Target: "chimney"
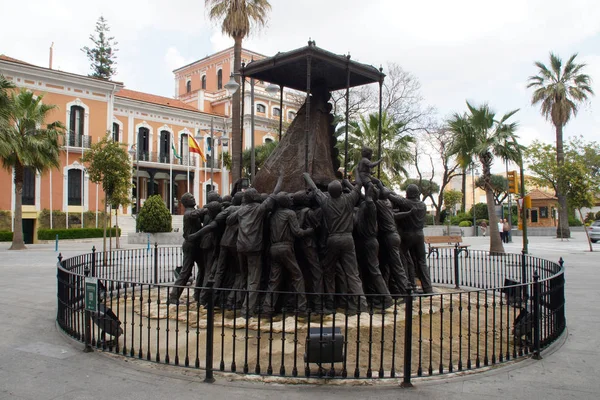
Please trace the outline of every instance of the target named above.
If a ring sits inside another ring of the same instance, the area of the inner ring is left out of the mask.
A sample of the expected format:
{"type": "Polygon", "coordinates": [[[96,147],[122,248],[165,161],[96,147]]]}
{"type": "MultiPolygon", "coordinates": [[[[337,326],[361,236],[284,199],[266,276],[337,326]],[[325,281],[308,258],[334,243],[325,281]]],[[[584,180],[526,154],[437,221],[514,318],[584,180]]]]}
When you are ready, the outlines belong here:
{"type": "Polygon", "coordinates": [[[49,69],[52,69],[53,59],[53,43],[54,45],[53,41],[52,43],[49,50],[49,69]]]}

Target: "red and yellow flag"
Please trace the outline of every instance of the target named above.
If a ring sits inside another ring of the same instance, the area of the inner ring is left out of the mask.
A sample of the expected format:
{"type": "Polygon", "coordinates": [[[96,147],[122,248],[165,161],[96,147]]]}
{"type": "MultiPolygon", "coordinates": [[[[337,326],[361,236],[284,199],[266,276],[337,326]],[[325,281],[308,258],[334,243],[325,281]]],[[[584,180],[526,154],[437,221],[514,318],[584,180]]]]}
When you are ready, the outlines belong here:
{"type": "Polygon", "coordinates": [[[199,154],[199,155],[203,161],[204,162],[206,162],[206,158],[203,151],[198,143],[192,135],[188,135],[188,144],[189,152],[191,153],[195,153],[199,154]]]}

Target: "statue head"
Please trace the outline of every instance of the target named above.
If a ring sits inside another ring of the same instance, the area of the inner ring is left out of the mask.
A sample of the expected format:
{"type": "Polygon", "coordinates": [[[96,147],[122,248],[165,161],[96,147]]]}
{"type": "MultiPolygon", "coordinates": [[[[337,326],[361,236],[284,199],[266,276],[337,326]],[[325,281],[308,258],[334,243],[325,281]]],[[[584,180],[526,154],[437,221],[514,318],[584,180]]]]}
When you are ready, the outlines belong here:
{"type": "Polygon", "coordinates": [[[366,146],[363,146],[361,152],[361,156],[368,159],[371,159],[373,152],[374,151],[370,148],[366,146]]]}
{"type": "Polygon", "coordinates": [[[342,192],[342,186],[339,180],[332,180],[328,185],[328,192],[332,198],[338,198],[341,196],[342,192]]]}
{"type": "Polygon", "coordinates": [[[293,205],[296,206],[309,206],[310,204],[310,197],[306,191],[302,190],[303,191],[299,191],[292,194],[293,205]]]}
{"type": "Polygon", "coordinates": [[[213,202],[214,201],[221,202],[222,200],[217,191],[212,190],[207,193],[207,203],[213,202]]]}
{"type": "Polygon", "coordinates": [[[184,194],[183,194],[180,200],[181,203],[187,208],[193,208],[196,204],[194,196],[190,193],[188,192],[184,194]]]}
{"type": "Polygon", "coordinates": [[[221,204],[222,204],[224,208],[228,207],[231,205],[232,197],[229,195],[225,195],[222,197],[222,201],[221,204]]]}
{"type": "Polygon", "coordinates": [[[277,194],[276,199],[277,205],[281,208],[288,208],[292,205],[292,201],[291,197],[288,193],[284,192],[281,192],[277,194]]]}
{"type": "Polygon", "coordinates": [[[252,188],[249,188],[243,192],[243,201],[247,204],[253,203],[256,202],[261,202],[261,197],[260,193],[258,193],[256,189],[252,188]]]}
{"type": "Polygon", "coordinates": [[[209,210],[208,211],[210,215],[210,216],[214,218],[222,209],[222,204],[217,201],[213,201],[209,203],[207,203],[204,207],[209,210]]]}
{"type": "Polygon", "coordinates": [[[244,193],[245,192],[236,192],[232,200],[232,205],[237,206],[241,205],[244,193]]]}
{"type": "Polygon", "coordinates": [[[411,184],[407,186],[406,193],[406,197],[409,199],[418,199],[420,195],[420,191],[418,186],[414,184],[411,184]]]}

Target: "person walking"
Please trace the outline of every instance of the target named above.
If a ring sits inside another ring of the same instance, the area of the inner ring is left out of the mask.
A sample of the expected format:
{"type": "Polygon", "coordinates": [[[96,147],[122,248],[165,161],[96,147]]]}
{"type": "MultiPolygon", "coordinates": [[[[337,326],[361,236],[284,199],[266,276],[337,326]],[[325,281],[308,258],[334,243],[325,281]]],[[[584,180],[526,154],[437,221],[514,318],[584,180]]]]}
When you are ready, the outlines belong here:
{"type": "Polygon", "coordinates": [[[481,222],[480,226],[483,238],[484,236],[485,238],[487,231],[487,227],[488,227],[486,222],[485,220],[481,222]]]}
{"type": "Polygon", "coordinates": [[[498,229],[498,233],[499,231],[501,241],[504,242],[504,234],[503,229],[504,223],[504,219],[499,219],[498,224],[497,222],[498,229]]]}
{"type": "Polygon", "coordinates": [[[510,241],[510,233],[511,227],[509,222],[508,219],[504,219],[503,223],[503,227],[504,243],[509,243],[510,241]]]}

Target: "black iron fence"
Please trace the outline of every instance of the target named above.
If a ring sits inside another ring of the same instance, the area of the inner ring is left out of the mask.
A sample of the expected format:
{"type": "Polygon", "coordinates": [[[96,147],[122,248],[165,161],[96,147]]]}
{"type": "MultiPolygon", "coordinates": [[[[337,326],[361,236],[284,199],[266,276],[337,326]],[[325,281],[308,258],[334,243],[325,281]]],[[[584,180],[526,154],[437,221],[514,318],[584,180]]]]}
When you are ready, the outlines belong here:
{"type": "Polygon", "coordinates": [[[248,291],[207,287],[186,286],[178,304],[167,304],[182,256],[180,247],[160,247],[156,245],[145,249],[121,250],[108,253],[95,252],[67,259],[60,258],[57,269],[58,291],[58,324],[65,332],[85,344],[88,351],[94,348],[159,363],[205,369],[207,382],[213,380],[213,370],[235,373],[290,377],[345,378],[401,378],[404,385],[409,386],[413,378],[477,369],[529,356],[539,359],[541,351],[559,337],[565,329],[563,265],[523,254],[491,254],[485,251],[442,249],[428,258],[432,279],[436,286],[435,294],[405,294],[386,299],[379,295],[334,295],[331,313],[315,313],[316,305],[332,300],[324,294],[305,293],[309,306],[306,310],[298,305],[303,303],[301,293],[256,291],[259,302],[267,298],[276,306],[276,313],[248,309],[248,291]],[[96,311],[86,311],[85,277],[97,278],[96,311]],[[197,303],[194,294],[207,301],[197,303]]]}

